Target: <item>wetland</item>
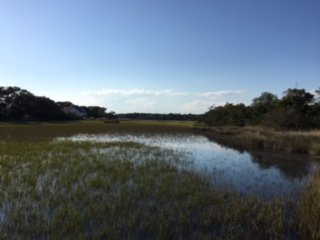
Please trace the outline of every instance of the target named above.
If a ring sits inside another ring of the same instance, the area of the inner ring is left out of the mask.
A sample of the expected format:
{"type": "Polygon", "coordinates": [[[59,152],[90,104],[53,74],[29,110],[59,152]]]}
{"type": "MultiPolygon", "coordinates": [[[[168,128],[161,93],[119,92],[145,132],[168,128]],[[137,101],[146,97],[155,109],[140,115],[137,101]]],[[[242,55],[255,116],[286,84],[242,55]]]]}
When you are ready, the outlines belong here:
{"type": "Polygon", "coordinates": [[[319,235],[319,178],[317,172],[319,164],[316,158],[303,154],[278,153],[262,151],[248,151],[232,147],[216,142],[205,134],[192,129],[192,124],[188,122],[129,121],[118,124],[108,124],[96,121],[83,122],[28,124],[0,124],[1,133],[0,154],[0,234],[5,239],[57,239],[62,237],[70,239],[244,239],[318,239],[319,235]]]}

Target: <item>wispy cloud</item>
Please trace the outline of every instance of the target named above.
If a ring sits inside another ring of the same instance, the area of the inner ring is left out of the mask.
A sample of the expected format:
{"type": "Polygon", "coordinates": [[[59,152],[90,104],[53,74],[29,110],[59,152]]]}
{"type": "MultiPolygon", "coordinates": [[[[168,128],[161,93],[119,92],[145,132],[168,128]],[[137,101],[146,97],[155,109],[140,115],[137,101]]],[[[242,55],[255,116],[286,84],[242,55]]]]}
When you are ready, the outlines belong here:
{"type": "Polygon", "coordinates": [[[237,103],[242,102],[247,103],[248,93],[244,90],[235,90],[213,91],[195,92],[179,91],[174,89],[154,90],[135,88],[132,89],[105,89],[94,91],[88,91],[79,93],[75,92],[70,93],[64,92],[51,92],[38,91],[37,94],[48,96],[58,101],[70,101],[80,105],[94,105],[103,106],[118,113],[137,112],[170,113],[168,112],[183,113],[194,113],[198,114],[206,112],[210,106],[215,105],[217,106],[222,105],[226,102],[237,103]]]}
{"type": "Polygon", "coordinates": [[[206,111],[210,106],[210,102],[201,100],[193,100],[195,101],[188,102],[184,104],[182,104],[181,109],[182,112],[189,113],[197,113],[202,112],[202,113],[206,111]]]}
{"type": "Polygon", "coordinates": [[[151,101],[150,100],[150,99],[143,97],[141,98],[129,99],[125,101],[126,103],[134,108],[139,107],[147,110],[148,109],[152,109],[152,108],[155,104],[155,102],[151,101]]]}
{"type": "Polygon", "coordinates": [[[193,92],[179,91],[174,89],[154,90],[136,88],[132,89],[105,89],[94,91],[81,92],[81,103],[86,105],[86,101],[91,102],[108,107],[117,112],[170,112],[193,113],[202,113],[208,110],[211,105],[220,105],[226,102],[240,102],[246,91],[242,90],[206,91],[208,92],[193,92]]]}
{"type": "Polygon", "coordinates": [[[130,89],[126,90],[120,89],[112,89],[95,91],[91,91],[83,92],[82,95],[87,96],[102,96],[106,97],[119,96],[125,97],[136,96],[159,96],[174,97],[189,96],[209,98],[213,99],[224,96],[231,96],[237,94],[241,94],[245,92],[244,90],[232,90],[222,91],[200,92],[186,92],[178,91],[173,89],[159,90],[151,90],[141,89],[135,88],[137,89],[130,89]]]}

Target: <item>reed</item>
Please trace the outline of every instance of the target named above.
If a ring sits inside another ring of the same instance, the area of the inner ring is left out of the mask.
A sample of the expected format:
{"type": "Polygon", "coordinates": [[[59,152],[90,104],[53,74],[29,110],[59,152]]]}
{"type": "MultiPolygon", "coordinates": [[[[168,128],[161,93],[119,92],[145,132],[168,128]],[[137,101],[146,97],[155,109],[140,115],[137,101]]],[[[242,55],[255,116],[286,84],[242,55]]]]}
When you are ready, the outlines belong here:
{"type": "Polygon", "coordinates": [[[314,176],[314,177],[310,184],[310,185],[303,195],[302,201],[300,202],[299,209],[300,230],[301,230],[303,238],[313,240],[320,239],[320,172],[314,176]]]}

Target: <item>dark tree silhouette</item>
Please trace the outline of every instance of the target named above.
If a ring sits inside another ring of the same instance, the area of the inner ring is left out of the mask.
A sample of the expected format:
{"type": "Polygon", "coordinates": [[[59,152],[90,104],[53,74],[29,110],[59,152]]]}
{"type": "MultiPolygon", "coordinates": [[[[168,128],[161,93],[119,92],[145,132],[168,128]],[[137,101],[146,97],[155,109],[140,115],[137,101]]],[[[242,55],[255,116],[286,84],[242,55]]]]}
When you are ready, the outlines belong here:
{"type": "Polygon", "coordinates": [[[203,121],[208,124],[216,126],[231,125],[235,126],[252,125],[262,125],[279,129],[304,129],[316,127],[320,127],[320,89],[313,94],[308,92],[304,89],[297,89],[296,88],[287,90],[283,93],[283,97],[280,99],[274,94],[267,92],[262,93],[259,97],[253,99],[251,106],[246,106],[242,104],[232,105],[234,104],[227,103],[223,106],[210,108],[208,112],[204,114],[203,121]]]}

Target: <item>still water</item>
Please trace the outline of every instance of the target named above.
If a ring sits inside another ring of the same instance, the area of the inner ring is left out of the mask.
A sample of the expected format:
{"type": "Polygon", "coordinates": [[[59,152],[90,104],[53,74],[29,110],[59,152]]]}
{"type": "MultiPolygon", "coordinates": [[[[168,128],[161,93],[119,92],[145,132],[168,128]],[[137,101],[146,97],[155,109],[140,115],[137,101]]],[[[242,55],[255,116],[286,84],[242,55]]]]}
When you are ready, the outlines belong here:
{"type": "Polygon", "coordinates": [[[171,150],[182,155],[190,163],[186,166],[191,170],[196,172],[207,178],[218,187],[231,189],[239,192],[244,195],[255,195],[267,199],[278,197],[290,198],[295,199],[299,196],[299,192],[305,187],[310,178],[319,167],[320,164],[304,155],[282,154],[271,154],[264,152],[253,152],[241,151],[224,146],[202,135],[187,133],[189,134],[97,134],[93,135],[83,134],[76,135],[68,138],[61,138],[58,140],[84,141],[101,142],[135,142],[171,150]]]}

